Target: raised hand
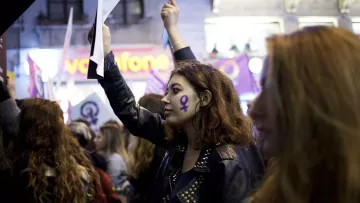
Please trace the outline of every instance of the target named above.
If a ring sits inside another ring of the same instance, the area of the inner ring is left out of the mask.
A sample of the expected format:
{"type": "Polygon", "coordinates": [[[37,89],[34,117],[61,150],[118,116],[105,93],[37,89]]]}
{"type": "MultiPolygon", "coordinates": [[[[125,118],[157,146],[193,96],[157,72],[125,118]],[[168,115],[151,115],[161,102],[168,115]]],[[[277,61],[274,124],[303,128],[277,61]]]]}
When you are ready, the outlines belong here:
{"type": "MultiPolygon", "coordinates": [[[[110,29],[104,23],[102,26],[103,41],[104,55],[105,56],[111,52],[111,38],[110,29]]],[[[92,43],[92,41],[94,34],[94,27],[92,27],[88,34],[88,39],[89,43],[92,43]]]]}
{"type": "Polygon", "coordinates": [[[179,15],[180,11],[178,6],[177,5],[175,0],[170,0],[169,2],[164,5],[161,12],[161,16],[163,20],[164,24],[164,26],[168,31],[172,29],[176,29],[177,27],[179,15]]]}
{"type": "Polygon", "coordinates": [[[169,35],[170,40],[173,47],[173,51],[175,52],[185,47],[186,47],[186,45],[178,29],[178,21],[180,10],[176,2],[176,0],[170,0],[169,2],[164,5],[161,12],[161,16],[162,18],[164,23],[164,27],[165,27],[169,35]]]}
{"type": "Polygon", "coordinates": [[[109,27],[104,24],[103,24],[102,28],[103,40],[104,56],[105,56],[109,53],[110,53],[112,49],[111,46],[111,35],[109,27]]]}

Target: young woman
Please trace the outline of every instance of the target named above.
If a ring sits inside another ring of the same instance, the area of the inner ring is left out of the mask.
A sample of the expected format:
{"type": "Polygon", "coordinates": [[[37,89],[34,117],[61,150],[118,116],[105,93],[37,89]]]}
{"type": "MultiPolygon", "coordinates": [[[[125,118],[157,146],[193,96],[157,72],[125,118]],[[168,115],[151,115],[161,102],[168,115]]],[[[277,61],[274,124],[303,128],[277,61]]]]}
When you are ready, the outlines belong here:
{"type": "Polygon", "coordinates": [[[176,69],[172,72],[167,87],[167,93],[162,100],[165,105],[165,123],[161,120],[160,116],[152,113],[136,104],[134,96],[120,73],[111,50],[109,29],[104,25],[103,29],[105,61],[105,74],[103,79],[99,81],[106,93],[114,112],[133,135],[147,139],[157,145],[166,148],[168,152],[159,170],[155,193],[153,198],[150,202],[224,202],[241,202],[249,196],[263,172],[264,167],[258,150],[254,144],[249,122],[242,111],[239,100],[231,80],[219,71],[211,66],[196,62],[190,49],[181,40],[175,39],[180,36],[176,28],[178,10],[176,3],[174,1],[165,5],[162,13],[164,22],[175,50],[176,59],[188,56],[193,61],[176,63],[176,69]]]}
{"type": "Polygon", "coordinates": [[[95,139],[95,141],[97,152],[105,156],[107,160],[107,171],[106,171],[110,178],[114,187],[119,187],[126,178],[127,173],[126,171],[127,151],[125,147],[124,143],[122,143],[121,135],[121,131],[117,125],[111,124],[106,124],[101,126],[99,131],[99,135],[95,139]]]}
{"type": "Polygon", "coordinates": [[[1,184],[8,184],[1,187],[3,194],[0,196],[10,202],[77,202],[82,203],[96,201],[97,191],[100,191],[100,187],[97,174],[75,139],[71,135],[64,124],[62,111],[60,107],[57,103],[42,99],[25,99],[22,105],[22,110],[19,115],[18,133],[12,145],[13,147],[8,155],[11,159],[11,170],[6,177],[2,175],[1,184]]]}
{"type": "MultiPolygon", "coordinates": [[[[163,149],[155,146],[154,144],[147,140],[139,137],[134,136],[132,144],[129,149],[128,175],[130,183],[134,189],[134,196],[129,203],[145,203],[149,202],[149,198],[153,192],[157,188],[154,188],[155,182],[155,178],[162,160],[164,156],[166,151],[163,149]]],[[[139,105],[145,108],[151,112],[161,115],[163,114],[164,104],[160,101],[163,97],[162,95],[152,94],[147,94],[139,99],[139,105]]]]}
{"type": "Polygon", "coordinates": [[[359,174],[360,160],[360,65],[360,38],[349,31],[332,27],[309,27],[287,35],[279,35],[271,37],[267,40],[268,46],[268,57],[263,70],[261,82],[262,90],[250,112],[256,126],[263,137],[268,148],[275,157],[275,162],[271,164],[270,174],[262,187],[253,198],[253,203],[312,203],[316,202],[339,203],[351,203],[360,202],[360,178],[359,174]]]}
{"type": "Polygon", "coordinates": [[[102,193],[104,194],[102,199],[97,199],[97,203],[121,203],[120,199],[113,189],[113,186],[110,177],[106,173],[107,167],[106,158],[101,155],[95,152],[90,152],[86,150],[86,148],[92,140],[90,129],[85,123],[81,122],[72,122],[67,125],[72,135],[78,142],[84,150],[88,158],[91,162],[96,170],[97,174],[99,175],[99,179],[102,187],[102,193]]]}
{"type": "MultiPolygon", "coordinates": [[[[123,124],[118,122],[119,121],[113,120],[109,120],[103,124],[106,125],[108,124],[117,126],[120,130],[121,134],[120,141],[121,144],[123,149],[127,152],[132,140],[131,139],[131,135],[130,133],[123,124]]],[[[128,155],[124,153],[123,155],[125,160],[128,160],[128,155]]]]}

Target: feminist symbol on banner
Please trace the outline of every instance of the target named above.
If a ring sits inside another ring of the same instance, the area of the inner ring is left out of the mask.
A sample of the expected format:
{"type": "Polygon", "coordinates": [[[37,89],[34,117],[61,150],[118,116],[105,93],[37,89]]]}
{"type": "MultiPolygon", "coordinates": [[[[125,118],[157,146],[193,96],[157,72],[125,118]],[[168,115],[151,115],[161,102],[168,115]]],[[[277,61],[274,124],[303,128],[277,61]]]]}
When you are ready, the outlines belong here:
{"type": "Polygon", "coordinates": [[[92,101],[87,101],[89,102],[85,102],[81,107],[80,113],[84,118],[88,119],[91,124],[96,125],[97,121],[98,121],[97,117],[99,113],[99,109],[97,104],[96,103],[92,101]]]}
{"type": "Polygon", "coordinates": [[[182,110],[185,112],[187,112],[187,108],[190,107],[186,105],[188,101],[188,96],[187,95],[183,95],[180,99],[180,104],[183,106],[179,109],[182,110]]]}

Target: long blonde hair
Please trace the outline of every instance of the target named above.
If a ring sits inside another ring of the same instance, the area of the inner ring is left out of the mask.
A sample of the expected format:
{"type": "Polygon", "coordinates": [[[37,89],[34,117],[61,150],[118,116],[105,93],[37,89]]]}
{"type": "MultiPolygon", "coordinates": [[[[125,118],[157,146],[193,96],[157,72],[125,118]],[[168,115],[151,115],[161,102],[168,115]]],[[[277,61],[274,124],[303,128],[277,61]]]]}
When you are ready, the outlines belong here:
{"type": "Polygon", "coordinates": [[[128,157],[127,148],[124,136],[126,136],[123,131],[123,130],[119,128],[119,125],[113,124],[106,124],[100,127],[100,133],[104,136],[104,140],[105,144],[104,148],[99,150],[105,154],[117,153],[121,155],[121,156],[124,160],[126,163],[128,161],[128,157]]]}
{"type": "MultiPolygon", "coordinates": [[[[145,172],[150,166],[154,158],[155,154],[155,145],[149,141],[142,138],[137,137],[133,137],[133,142],[129,149],[129,160],[127,164],[128,172],[128,176],[135,179],[139,178],[140,174],[145,172]]],[[[162,116],[163,113],[164,103],[161,102],[163,95],[155,94],[146,94],[139,99],[139,105],[145,108],[153,113],[156,113],[162,116]]]]}
{"type": "Polygon", "coordinates": [[[154,155],[155,145],[153,144],[149,141],[142,138],[136,137],[134,137],[133,142],[129,149],[129,161],[127,165],[128,171],[128,176],[132,178],[137,179],[141,173],[142,173],[148,169],[154,157],[154,155]]]}
{"type": "Polygon", "coordinates": [[[337,28],[325,27],[310,27],[288,35],[279,35],[271,37],[267,40],[269,49],[268,66],[265,85],[269,98],[268,102],[274,104],[276,115],[276,129],[274,141],[278,156],[264,184],[253,197],[252,203],[264,202],[289,203],[324,202],[345,203],[360,202],[360,82],[360,39],[349,31],[337,28]]]}

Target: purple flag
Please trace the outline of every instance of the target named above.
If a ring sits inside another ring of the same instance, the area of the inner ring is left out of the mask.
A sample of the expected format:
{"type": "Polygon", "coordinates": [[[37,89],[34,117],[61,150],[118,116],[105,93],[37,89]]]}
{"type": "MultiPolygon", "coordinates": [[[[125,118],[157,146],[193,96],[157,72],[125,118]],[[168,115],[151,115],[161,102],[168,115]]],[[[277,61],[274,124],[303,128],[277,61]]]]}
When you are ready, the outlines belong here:
{"type": "Polygon", "coordinates": [[[242,94],[255,92],[255,81],[248,67],[249,57],[245,54],[229,59],[221,59],[213,64],[214,66],[215,67],[219,69],[224,73],[232,80],[236,90],[239,96],[242,94]]]}
{"type": "Polygon", "coordinates": [[[28,90],[30,94],[30,97],[35,98],[44,98],[44,84],[42,80],[41,71],[39,67],[32,59],[28,54],[28,59],[30,74],[29,76],[30,82],[28,90]]]}
{"type": "Polygon", "coordinates": [[[145,94],[151,93],[163,95],[165,94],[166,83],[155,73],[157,72],[152,71],[149,76],[147,83],[145,94]]]}

